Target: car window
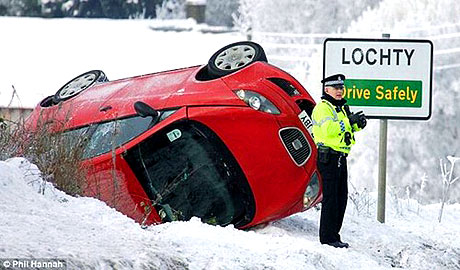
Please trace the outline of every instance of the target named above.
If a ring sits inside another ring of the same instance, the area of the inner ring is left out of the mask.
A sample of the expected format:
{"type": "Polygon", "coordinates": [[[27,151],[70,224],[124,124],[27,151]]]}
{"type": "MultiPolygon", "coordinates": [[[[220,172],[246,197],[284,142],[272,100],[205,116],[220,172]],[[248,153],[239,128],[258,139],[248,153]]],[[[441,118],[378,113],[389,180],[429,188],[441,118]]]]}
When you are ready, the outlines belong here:
{"type": "Polygon", "coordinates": [[[105,153],[109,152],[126,143],[148,130],[149,126],[152,121],[152,117],[144,117],[137,116],[131,118],[121,119],[99,124],[92,134],[89,140],[84,153],[84,158],[90,158],[105,153]]]}
{"type": "MultiPolygon", "coordinates": [[[[83,158],[85,159],[94,157],[108,152],[130,141],[143,133],[153,126],[152,119],[154,118],[150,116],[145,117],[136,116],[122,119],[118,119],[111,121],[92,125],[66,131],[62,133],[65,144],[73,147],[77,145],[84,146],[83,158]]],[[[175,113],[178,109],[171,109],[169,110],[160,111],[158,123],[175,113]]]]}
{"type": "Polygon", "coordinates": [[[70,146],[68,147],[73,148],[79,145],[83,146],[86,142],[87,141],[88,131],[89,127],[87,126],[85,127],[67,131],[62,133],[62,135],[61,142],[65,145],[70,146]]]}

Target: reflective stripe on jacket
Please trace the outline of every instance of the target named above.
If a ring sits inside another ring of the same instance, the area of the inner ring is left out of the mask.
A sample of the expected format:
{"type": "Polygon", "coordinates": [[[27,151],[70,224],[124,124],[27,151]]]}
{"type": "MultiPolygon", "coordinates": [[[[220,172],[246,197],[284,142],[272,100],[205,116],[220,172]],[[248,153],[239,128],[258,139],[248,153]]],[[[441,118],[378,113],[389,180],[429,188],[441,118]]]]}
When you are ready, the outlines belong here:
{"type": "Polygon", "coordinates": [[[323,145],[344,153],[349,153],[352,145],[355,143],[354,132],[360,130],[356,124],[351,126],[347,115],[342,106],[339,112],[336,111],[336,106],[332,105],[329,101],[323,99],[320,103],[316,105],[312,113],[314,141],[318,145],[323,145]],[[348,146],[345,141],[345,133],[350,132],[350,143],[348,146]]]}

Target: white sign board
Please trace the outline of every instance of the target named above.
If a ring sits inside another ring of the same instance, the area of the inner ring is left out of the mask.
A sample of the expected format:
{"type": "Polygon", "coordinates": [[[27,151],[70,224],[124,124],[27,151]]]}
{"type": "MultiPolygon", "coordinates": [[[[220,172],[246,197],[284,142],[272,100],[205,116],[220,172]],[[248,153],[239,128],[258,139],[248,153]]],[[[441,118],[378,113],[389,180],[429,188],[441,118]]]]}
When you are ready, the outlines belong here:
{"type": "Polygon", "coordinates": [[[425,40],[372,39],[347,39],[331,38],[324,41],[323,77],[340,73],[346,75],[344,96],[353,111],[362,110],[369,118],[392,119],[410,119],[427,120],[431,117],[432,73],[432,63],[433,47],[431,41],[425,40]]]}

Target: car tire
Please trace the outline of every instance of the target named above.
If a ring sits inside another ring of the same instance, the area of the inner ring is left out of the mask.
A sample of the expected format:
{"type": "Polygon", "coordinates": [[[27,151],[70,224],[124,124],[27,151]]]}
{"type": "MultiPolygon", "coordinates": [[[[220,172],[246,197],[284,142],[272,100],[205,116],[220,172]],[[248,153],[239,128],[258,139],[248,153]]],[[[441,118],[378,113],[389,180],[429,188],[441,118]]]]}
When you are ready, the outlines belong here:
{"type": "Polygon", "coordinates": [[[62,86],[56,93],[53,98],[54,103],[58,103],[67,100],[76,96],[87,89],[98,83],[109,81],[108,80],[104,72],[100,70],[91,70],[80,75],[74,78],[62,86]]]}
{"type": "Polygon", "coordinates": [[[262,61],[267,62],[267,58],[265,53],[262,47],[258,44],[253,42],[247,41],[243,41],[230,44],[222,48],[212,55],[208,62],[207,68],[210,75],[216,77],[221,77],[230,74],[243,68],[257,61],[262,61]]]}

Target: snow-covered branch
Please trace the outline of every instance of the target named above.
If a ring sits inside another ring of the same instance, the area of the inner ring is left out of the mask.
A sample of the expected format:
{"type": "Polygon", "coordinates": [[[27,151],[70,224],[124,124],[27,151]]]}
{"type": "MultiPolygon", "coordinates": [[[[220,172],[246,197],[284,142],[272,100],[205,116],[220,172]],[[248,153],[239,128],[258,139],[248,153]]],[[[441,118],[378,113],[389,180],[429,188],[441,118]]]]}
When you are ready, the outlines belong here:
{"type": "Polygon", "coordinates": [[[451,156],[447,156],[447,158],[450,163],[450,170],[448,171],[447,167],[447,163],[443,163],[442,159],[440,159],[441,176],[442,178],[443,186],[443,190],[441,207],[439,217],[439,222],[441,222],[444,206],[446,201],[448,201],[449,197],[449,193],[451,185],[457,180],[460,178],[458,177],[453,178],[453,174],[456,161],[460,160],[460,158],[458,157],[451,156]]]}

